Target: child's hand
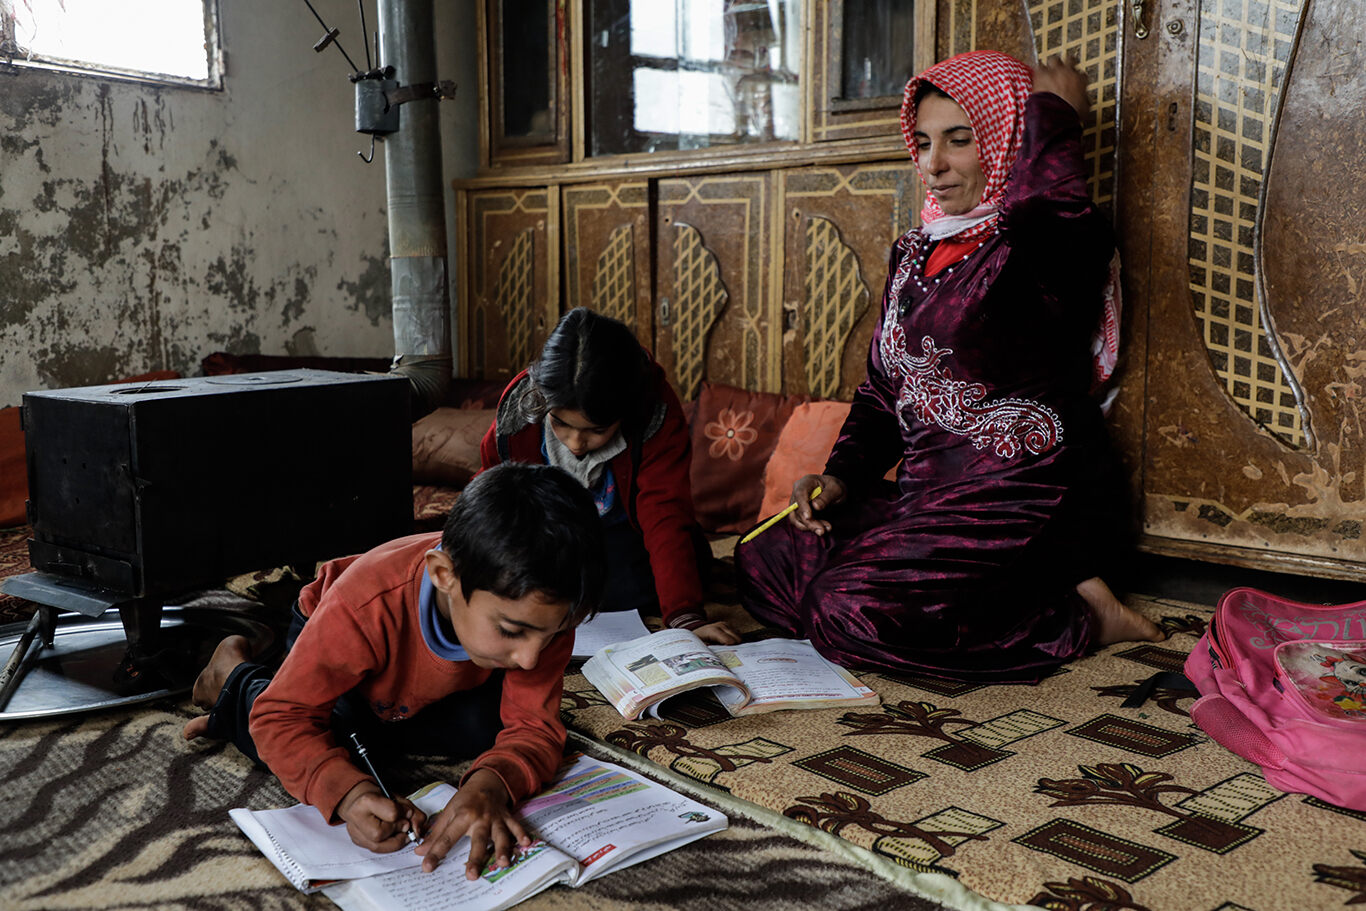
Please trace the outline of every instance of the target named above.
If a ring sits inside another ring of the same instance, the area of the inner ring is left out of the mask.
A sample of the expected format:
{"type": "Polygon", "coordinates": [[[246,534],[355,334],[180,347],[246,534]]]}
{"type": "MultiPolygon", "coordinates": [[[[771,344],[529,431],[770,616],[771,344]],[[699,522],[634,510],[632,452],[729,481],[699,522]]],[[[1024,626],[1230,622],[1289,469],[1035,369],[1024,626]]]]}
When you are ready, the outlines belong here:
{"type": "Polygon", "coordinates": [[[741,640],[740,636],[726,621],[718,621],[694,628],[692,632],[700,638],[703,642],[720,645],[731,645],[738,644],[741,640]]]}
{"type": "Polygon", "coordinates": [[[472,881],[478,877],[490,855],[489,848],[491,842],[497,868],[511,865],[514,845],[528,846],[532,841],[519,819],[513,814],[507,790],[497,775],[487,769],[478,769],[468,778],[444,809],[433,817],[426,838],[416,850],[417,854],[424,857],[423,868],[425,872],[432,872],[462,836],[469,835],[471,840],[470,852],[466,864],[466,879],[472,881]]]}
{"type": "Polygon", "coordinates": [[[344,796],[337,809],[337,814],[346,824],[349,835],[354,843],[373,851],[384,853],[396,851],[409,843],[407,835],[409,830],[420,834],[426,822],[425,814],[406,799],[388,799],[375,781],[368,779],[357,784],[344,796]]]}

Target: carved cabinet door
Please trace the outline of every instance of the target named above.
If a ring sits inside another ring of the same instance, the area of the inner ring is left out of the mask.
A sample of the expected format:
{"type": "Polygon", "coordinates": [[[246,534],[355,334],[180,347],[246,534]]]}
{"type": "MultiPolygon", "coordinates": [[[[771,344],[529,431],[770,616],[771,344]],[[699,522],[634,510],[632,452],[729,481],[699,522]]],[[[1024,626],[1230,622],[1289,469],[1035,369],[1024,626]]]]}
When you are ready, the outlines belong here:
{"type": "Polygon", "coordinates": [[[919,180],[909,159],[903,162],[804,168],[781,172],[784,240],[783,287],[783,341],[784,389],[790,394],[848,401],[865,376],[871,335],[879,313],[885,283],[887,261],[892,242],[911,227],[921,199],[919,180]]]}
{"type": "Polygon", "coordinates": [[[629,325],[644,346],[653,349],[654,324],[651,309],[651,280],[652,270],[650,240],[651,217],[648,182],[643,179],[568,186],[562,190],[565,269],[565,310],[584,306],[629,325]]]}
{"type": "Polygon", "coordinates": [[[1366,576],[1366,385],[1366,231],[1359,216],[1366,202],[1366,133],[1361,124],[1366,101],[1366,5],[1357,0],[1167,0],[1147,3],[1143,22],[1125,16],[1120,216],[1131,317],[1128,358],[1117,421],[1127,449],[1136,456],[1145,542],[1155,550],[1246,565],[1351,578],[1366,576]]]}
{"type": "Polygon", "coordinates": [[[462,355],[470,377],[507,380],[533,360],[559,315],[559,266],[558,262],[559,202],[557,187],[529,189],[505,189],[468,192],[463,199],[465,234],[464,242],[468,298],[462,307],[464,347],[462,355]]]}
{"type": "Polygon", "coordinates": [[[761,391],[780,391],[781,379],[780,321],[776,314],[775,273],[778,269],[773,208],[777,175],[769,171],[662,179],[657,183],[655,246],[657,267],[655,353],[682,400],[695,399],[704,376],[708,381],[761,391]]]}

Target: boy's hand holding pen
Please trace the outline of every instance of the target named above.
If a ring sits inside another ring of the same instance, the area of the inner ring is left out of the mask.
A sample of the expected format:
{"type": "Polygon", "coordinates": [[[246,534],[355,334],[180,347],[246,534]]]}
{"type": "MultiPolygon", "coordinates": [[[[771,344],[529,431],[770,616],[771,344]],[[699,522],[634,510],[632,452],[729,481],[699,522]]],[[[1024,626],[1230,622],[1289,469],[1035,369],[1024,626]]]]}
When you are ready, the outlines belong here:
{"type": "Polygon", "coordinates": [[[350,736],[357,756],[373,778],[373,785],[369,782],[359,783],[343,800],[337,811],[346,823],[353,841],[372,850],[385,852],[397,850],[403,842],[390,844],[396,836],[403,832],[407,843],[414,844],[419,841],[418,833],[425,822],[425,815],[404,798],[395,798],[384,783],[370,759],[366,748],[355,733],[350,736]],[[373,786],[378,786],[383,801],[373,791],[373,786]]]}

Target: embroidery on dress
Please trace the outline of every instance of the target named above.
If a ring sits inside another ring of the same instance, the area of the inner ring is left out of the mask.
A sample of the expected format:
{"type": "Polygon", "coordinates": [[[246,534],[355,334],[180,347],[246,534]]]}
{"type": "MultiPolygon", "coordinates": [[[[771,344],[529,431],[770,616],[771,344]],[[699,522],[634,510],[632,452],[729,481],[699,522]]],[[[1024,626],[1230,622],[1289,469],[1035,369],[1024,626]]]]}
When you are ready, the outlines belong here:
{"type": "Polygon", "coordinates": [[[1030,400],[1008,398],[984,403],[988,391],[983,385],[956,379],[940,361],[953,353],[953,349],[937,347],[932,337],[924,336],[921,343],[924,357],[914,357],[909,352],[895,306],[886,307],[880,351],[884,365],[894,380],[900,379],[897,407],[900,424],[908,429],[906,414],[908,408],[918,419],[967,438],[978,451],[988,447],[1001,458],[1012,458],[1023,450],[1035,456],[1049,451],[1062,441],[1063,431],[1060,419],[1050,408],[1030,400]]]}
{"type": "Polygon", "coordinates": [[[914,254],[916,238],[919,229],[912,229],[895,242],[902,251],[902,255],[895,269],[889,291],[889,300],[899,309],[901,292],[910,276],[916,258],[914,254]]]}

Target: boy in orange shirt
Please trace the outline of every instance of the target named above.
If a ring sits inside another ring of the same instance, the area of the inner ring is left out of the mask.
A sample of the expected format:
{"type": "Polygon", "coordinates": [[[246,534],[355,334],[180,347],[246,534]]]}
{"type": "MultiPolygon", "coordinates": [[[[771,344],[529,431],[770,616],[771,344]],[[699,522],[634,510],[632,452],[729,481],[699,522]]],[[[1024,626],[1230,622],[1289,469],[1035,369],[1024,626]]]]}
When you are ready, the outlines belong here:
{"type": "Polygon", "coordinates": [[[481,473],[461,494],[442,533],[410,536],[325,565],[297,601],[285,660],[277,672],[252,662],[243,637],[225,638],[194,685],[194,701],[213,710],[188,722],[183,736],[230,739],[249,757],[264,762],[293,796],[318,808],[331,823],[344,822],[354,842],[377,851],[396,851],[432,823],[417,851],[430,872],[463,834],[472,837],[465,875],[475,879],[489,856],[490,843],[498,866],[510,864],[514,843],[531,843],[512,807],[544,786],[560,764],[566,735],[558,713],[564,673],[572,648],[574,627],[595,612],[604,582],[603,535],[591,495],[565,472],[545,466],[507,465],[481,473]],[[447,807],[430,820],[403,798],[389,799],[342,745],[352,732],[396,756],[414,753],[476,758],[447,807]]]}

